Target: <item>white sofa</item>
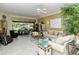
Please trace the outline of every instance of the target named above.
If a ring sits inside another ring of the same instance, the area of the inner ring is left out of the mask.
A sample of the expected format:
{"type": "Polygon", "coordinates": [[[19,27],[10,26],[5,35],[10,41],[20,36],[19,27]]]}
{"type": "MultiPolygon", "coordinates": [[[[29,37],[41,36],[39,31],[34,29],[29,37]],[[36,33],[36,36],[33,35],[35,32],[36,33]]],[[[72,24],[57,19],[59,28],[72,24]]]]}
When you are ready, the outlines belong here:
{"type": "Polygon", "coordinates": [[[68,50],[67,47],[68,43],[69,43],[75,39],[74,35],[67,35],[69,36],[60,37],[54,40],[53,38],[52,41],[49,41],[49,45],[52,47],[53,51],[53,53],[52,51],[53,55],[65,55],[63,54],[67,55],[68,54],[68,50]]]}
{"type": "Polygon", "coordinates": [[[62,36],[63,35],[63,31],[59,30],[60,31],[52,30],[47,30],[49,31],[45,31],[44,30],[43,35],[47,37],[54,38],[55,36],[55,38],[59,36],[62,36]]]}

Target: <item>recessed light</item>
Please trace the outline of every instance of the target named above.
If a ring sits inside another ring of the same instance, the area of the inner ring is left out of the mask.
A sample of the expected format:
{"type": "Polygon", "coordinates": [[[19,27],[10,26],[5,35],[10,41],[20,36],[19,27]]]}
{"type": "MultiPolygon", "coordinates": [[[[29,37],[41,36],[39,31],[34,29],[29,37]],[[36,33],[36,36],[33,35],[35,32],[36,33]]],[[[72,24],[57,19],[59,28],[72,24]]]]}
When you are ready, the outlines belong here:
{"type": "Polygon", "coordinates": [[[47,13],[46,10],[48,9],[44,8],[40,9],[41,8],[38,8],[36,9],[38,13],[41,13],[46,14],[47,13]]]}

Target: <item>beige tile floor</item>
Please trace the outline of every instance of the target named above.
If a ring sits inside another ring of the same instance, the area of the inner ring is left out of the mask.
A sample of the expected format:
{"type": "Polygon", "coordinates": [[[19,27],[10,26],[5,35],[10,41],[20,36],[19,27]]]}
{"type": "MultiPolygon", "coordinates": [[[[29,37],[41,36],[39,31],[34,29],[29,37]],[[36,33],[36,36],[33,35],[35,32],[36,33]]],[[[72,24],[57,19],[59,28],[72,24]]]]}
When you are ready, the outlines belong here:
{"type": "Polygon", "coordinates": [[[14,41],[6,46],[2,46],[4,45],[0,44],[0,55],[36,55],[38,51],[38,49],[37,45],[33,42],[33,38],[29,35],[25,35],[23,36],[19,36],[18,38],[14,39],[14,41]]]}

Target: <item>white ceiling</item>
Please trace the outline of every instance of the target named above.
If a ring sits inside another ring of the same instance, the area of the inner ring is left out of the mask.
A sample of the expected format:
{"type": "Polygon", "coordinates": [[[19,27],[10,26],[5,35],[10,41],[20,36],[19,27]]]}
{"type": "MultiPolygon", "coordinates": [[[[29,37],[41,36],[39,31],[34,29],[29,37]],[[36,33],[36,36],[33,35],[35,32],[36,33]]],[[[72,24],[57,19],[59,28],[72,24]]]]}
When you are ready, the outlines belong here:
{"type": "Polygon", "coordinates": [[[61,3],[0,3],[0,12],[1,12],[14,15],[26,17],[39,18],[47,16],[55,13],[61,10],[59,9],[65,4],[61,3]],[[47,13],[38,12],[37,9],[40,8],[42,10],[43,8],[47,9],[44,11],[47,13]]]}

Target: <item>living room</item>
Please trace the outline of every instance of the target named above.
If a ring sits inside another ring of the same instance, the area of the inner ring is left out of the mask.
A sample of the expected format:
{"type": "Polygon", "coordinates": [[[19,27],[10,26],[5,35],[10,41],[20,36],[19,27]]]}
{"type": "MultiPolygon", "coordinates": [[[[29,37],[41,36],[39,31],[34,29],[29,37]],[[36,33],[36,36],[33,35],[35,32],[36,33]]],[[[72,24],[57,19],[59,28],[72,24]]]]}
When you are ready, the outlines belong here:
{"type": "Polygon", "coordinates": [[[78,19],[79,11],[78,13],[79,8],[78,4],[73,4],[69,3],[71,4],[65,3],[28,3],[30,4],[26,3],[22,3],[24,4],[20,3],[19,4],[17,3],[4,3],[0,4],[0,37],[1,35],[0,44],[1,42],[0,47],[1,45],[0,51],[0,55],[78,55],[79,53],[79,42],[78,37],[79,27],[78,23],[79,23],[78,19]],[[74,18],[75,20],[75,21],[73,20],[74,18]]]}

